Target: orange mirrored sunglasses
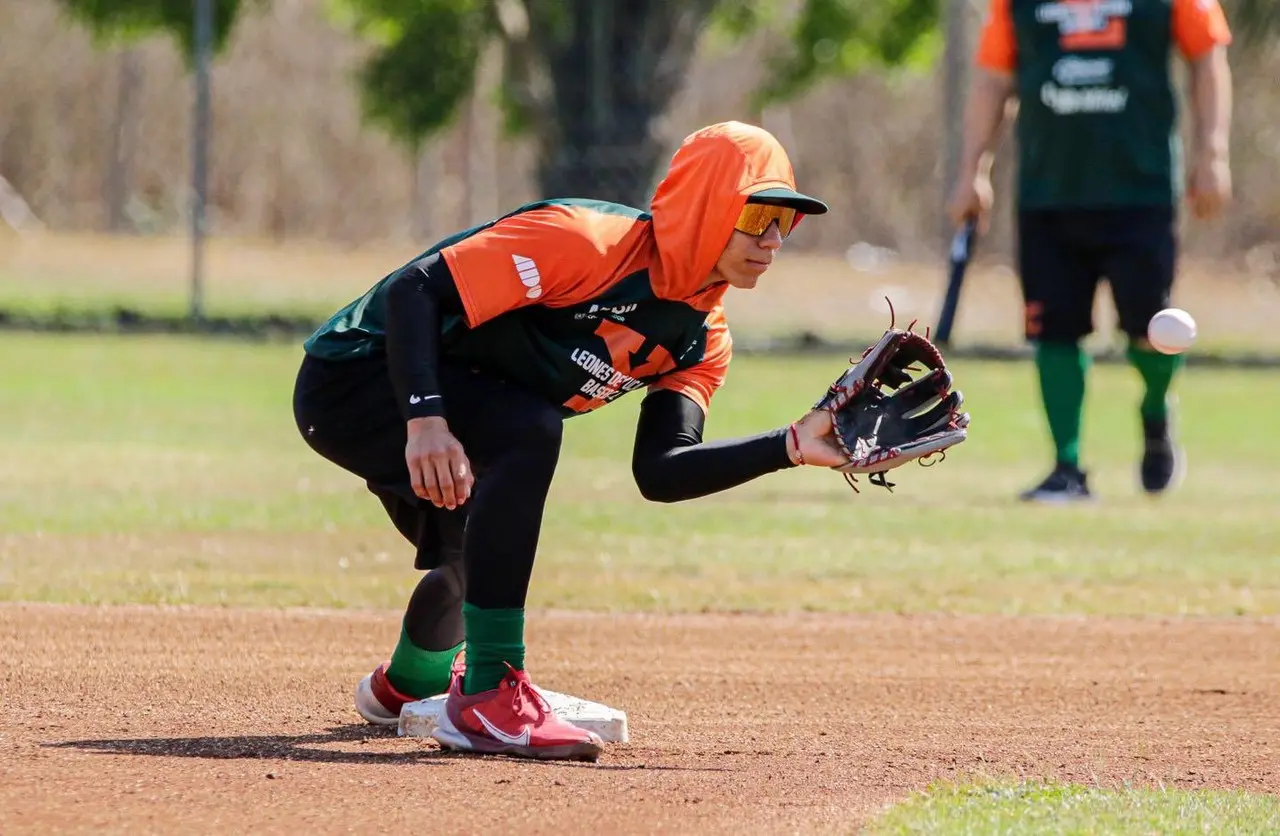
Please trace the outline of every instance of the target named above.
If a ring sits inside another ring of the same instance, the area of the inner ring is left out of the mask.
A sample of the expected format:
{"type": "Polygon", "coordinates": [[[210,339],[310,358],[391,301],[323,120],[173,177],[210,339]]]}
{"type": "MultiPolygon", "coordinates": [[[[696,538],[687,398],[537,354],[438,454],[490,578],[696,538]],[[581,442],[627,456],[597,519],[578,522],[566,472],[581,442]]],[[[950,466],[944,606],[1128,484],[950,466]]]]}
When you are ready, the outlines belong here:
{"type": "Polygon", "coordinates": [[[750,235],[758,236],[764,233],[772,223],[777,222],[780,234],[785,239],[804,216],[792,207],[754,203],[746,203],[735,225],[735,229],[750,235]]]}

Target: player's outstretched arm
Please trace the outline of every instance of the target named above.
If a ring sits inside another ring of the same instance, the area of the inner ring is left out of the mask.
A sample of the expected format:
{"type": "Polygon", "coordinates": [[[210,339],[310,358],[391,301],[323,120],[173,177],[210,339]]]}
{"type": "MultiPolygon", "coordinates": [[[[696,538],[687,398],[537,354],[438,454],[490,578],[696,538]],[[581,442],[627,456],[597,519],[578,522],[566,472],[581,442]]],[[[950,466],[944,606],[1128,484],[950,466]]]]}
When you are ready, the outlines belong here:
{"type": "Polygon", "coordinates": [[[667,503],[687,500],[723,491],[770,473],[796,466],[800,463],[830,467],[844,462],[831,437],[830,415],[821,411],[811,413],[797,423],[794,431],[789,427],[741,438],[703,442],[705,414],[695,401],[683,394],[667,390],[656,390],[646,396],[641,406],[632,460],[633,475],[642,495],[648,500],[667,503]]]}

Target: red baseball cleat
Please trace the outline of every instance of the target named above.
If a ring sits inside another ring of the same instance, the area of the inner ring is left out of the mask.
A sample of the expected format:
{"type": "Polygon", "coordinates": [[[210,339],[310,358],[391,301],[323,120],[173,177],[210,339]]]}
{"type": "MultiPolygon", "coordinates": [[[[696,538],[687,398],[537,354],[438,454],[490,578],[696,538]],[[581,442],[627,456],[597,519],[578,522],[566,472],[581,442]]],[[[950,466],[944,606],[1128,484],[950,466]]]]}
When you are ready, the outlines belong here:
{"type": "Polygon", "coordinates": [[[386,669],[389,663],[384,662],[359,682],[355,691],[355,706],[359,714],[369,723],[386,726],[398,725],[401,708],[407,703],[416,701],[415,697],[403,694],[395,689],[387,680],[386,669]]]}
{"type": "Polygon", "coordinates": [[[597,761],[604,744],[599,736],[559,719],[525,672],[508,667],[508,674],[496,689],[468,696],[462,693],[463,676],[455,675],[437,726],[432,735],[444,748],[486,754],[501,754],[529,758],[597,761]]]}
{"type": "MultiPolygon", "coordinates": [[[[359,682],[355,691],[355,705],[358,712],[367,722],[377,725],[394,726],[399,724],[401,710],[405,704],[417,701],[419,698],[401,692],[391,685],[385,673],[391,662],[384,662],[359,682]]],[[[465,675],[465,656],[460,651],[455,657],[451,666],[450,683],[454,678],[465,675]]]]}

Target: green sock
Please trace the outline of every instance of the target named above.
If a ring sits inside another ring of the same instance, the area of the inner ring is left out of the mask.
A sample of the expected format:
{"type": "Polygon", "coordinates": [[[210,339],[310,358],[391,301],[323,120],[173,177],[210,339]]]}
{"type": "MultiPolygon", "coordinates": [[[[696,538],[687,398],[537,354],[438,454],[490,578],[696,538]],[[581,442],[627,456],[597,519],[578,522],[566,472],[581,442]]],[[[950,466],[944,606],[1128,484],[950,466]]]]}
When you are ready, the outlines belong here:
{"type": "Polygon", "coordinates": [[[1078,343],[1042,342],[1037,345],[1035,357],[1042,398],[1055,448],[1058,462],[1079,467],[1080,438],[1086,375],[1090,361],[1088,355],[1078,343]]]}
{"type": "Polygon", "coordinates": [[[505,663],[520,671],[524,666],[524,609],[483,609],[464,602],[463,611],[466,634],[466,673],[463,690],[468,695],[496,688],[508,672],[505,663]]]}
{"type": "Polygon", "coordinates": [[[444,693],[449,689],[451,667],[454,659],[462,647],[462,643],[448,650],[438,651],[425,650],[414,645],[402,623],[401,635],[386,671],[388,682],[398,691],[405,695],[421,699],[444,693]]]}
{"type": "Polygon", "coordinates": [[[1184,359],[1182,355],[1165,355],[1151,349],[1140,348],[1132,344],[1128,348],[1127,356],[1130,362],[1138,371],[1145,383],[1145,391],[1140,408],[1143,419],[1157,421],[1166,419],[1168,410],[1167,397],[1173,379],[1179,368],[1183,365],[1184,359]]]}

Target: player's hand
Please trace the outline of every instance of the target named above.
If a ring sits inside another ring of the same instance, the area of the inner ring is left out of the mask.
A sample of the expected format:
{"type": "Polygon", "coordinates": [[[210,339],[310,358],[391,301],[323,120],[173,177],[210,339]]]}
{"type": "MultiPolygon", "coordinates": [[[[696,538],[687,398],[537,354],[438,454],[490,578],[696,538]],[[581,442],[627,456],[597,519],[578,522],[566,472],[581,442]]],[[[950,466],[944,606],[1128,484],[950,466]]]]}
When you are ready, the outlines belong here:
{"type": "Polygon", "coordinates": [[[1225,155],[1215,154],[1199,156],[1191,172],[1188,195],[1194,215],[1199,219],[1208,220],[1217,217],[1232,199],[1232,177],[1229,163],[1225,155]]]}
{"type": "Polygon", "coordinates": [[[963,177],[958,181],[948,202],[947,209],[947,216],[958,229],[971,217],[977,219],[977,231],[981,234],[985,234],[989,228],[991,210],[994,200],[994,191],[989,175],[980,173],[971,178],[963,177]]]}
{"type": "Polygon", "coordinates": [[[407,427],[406,461],[415,495],[430,501],[436,506],[452,510],[464,504],[470,496],[474,485],[474,474],[461,444],[449,430],[445,419],[438,416],[409,419],[407,427]]]}
{"type": "Polygon", "coordinates": [[[794,439],[788,431],[787,452],[793,463],[799,464],[802,460],[806,465],[829,467],[833,467],[845,464],[847,460],[838,447],[833,432],[832,416],[826,409],[819,409],[810,412],[796,424],[796,434],[794,439]],[[796,450],[795,437],[799,441],[799,456],[796,450]]]}

